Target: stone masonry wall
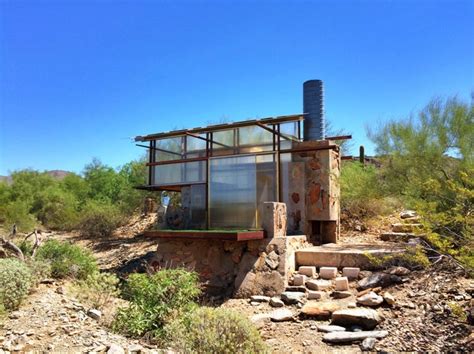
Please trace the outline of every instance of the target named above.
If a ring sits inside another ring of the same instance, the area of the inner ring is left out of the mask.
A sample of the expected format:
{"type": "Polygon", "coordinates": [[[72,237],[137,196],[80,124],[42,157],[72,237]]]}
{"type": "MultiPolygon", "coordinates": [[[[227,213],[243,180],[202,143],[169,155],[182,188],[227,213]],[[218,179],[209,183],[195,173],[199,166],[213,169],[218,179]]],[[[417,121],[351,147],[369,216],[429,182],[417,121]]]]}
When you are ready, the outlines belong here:
{"type": "Polygon", "coordinates": [[[289,275],[294,271],[295,263],[294,251],[309,246],[305,236],[285,236],[244,242],[213,240],[180,240],[160,239],[155,257],[152,263],[155,269],[182,267],[196,271],[200,276],[206,291],[209,295],[224,296],[247,297],[251,295],[262,294],[272,296],[281,293],[285,289],[289,275]]]}

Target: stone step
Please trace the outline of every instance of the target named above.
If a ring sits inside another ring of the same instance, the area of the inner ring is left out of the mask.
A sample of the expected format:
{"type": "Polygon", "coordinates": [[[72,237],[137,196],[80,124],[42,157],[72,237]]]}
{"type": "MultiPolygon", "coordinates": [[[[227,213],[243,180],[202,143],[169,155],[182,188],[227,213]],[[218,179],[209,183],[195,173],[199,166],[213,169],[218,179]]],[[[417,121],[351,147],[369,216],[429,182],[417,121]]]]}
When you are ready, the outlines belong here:
{"type": "Polygon", "coordinates": [[[299,250],[295,252],[295,261],[297,266],[336,267],[340,268],[345,267],[358,267],[362,269],[373,269],[374,267],[370,262],[366,255],[378,257],[382,257],[393,254],[404,252],[405,248],[399,245],[383,244],[335,244],[331,243],[320,246],[311,247],[299,250]]]}
{"type": "Polygon", "coordinates": [[[385,232],[387,233],[382,233],[380,236],[381,240],[385,241],[394,242],[408,242],[409,238],[410,239],[418,237],[416,235],[412,233],[398,232],[385,232]]]}

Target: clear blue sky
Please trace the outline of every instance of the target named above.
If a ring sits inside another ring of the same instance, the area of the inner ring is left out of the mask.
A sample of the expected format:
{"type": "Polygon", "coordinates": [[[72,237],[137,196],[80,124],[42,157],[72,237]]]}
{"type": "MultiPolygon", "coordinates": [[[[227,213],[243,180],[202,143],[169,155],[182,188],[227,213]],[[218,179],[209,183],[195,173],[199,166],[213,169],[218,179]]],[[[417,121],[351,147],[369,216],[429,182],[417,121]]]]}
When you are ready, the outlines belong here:
{"type": "Polygon", "coordinates": [[[365,136],[365,125],[373,126],[386,119],[406,116],[420,108],[433,96],[458,94],[467,100],[474,87],[474,1],[289,1],[283,2],[229,1],[60,1],[56,2],[0,0],[0,174],[23,168],[81,170],[94,156],[115,167],[140,156],[144,150],[135,146],[130,137],[142,134],[203,125],[223,119],[234,120],[302,112],[302,83],[309,78],[325,80],[326,115],[335,128],[343,128],[353,134],[355,148],[364,143],[370,154],[374,149],[365,136]]]}

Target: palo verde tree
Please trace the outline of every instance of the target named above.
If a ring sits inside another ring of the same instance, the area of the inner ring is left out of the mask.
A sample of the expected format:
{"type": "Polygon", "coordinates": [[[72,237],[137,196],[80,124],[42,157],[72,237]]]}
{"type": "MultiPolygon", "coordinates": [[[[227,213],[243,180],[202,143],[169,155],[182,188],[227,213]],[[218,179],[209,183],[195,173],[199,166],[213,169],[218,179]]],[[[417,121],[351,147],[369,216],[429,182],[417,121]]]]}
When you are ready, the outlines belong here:
{"type": "Polygon", "coordinates": [[[454,97],[445,99],[435,98],[417,115],[404,120],[388,122],[375,131],[369,132],[369,136],[376,146],[376,152],[382,157],[383,165],[380,174],[386,191],[402,197],[407,205],[417,209],[427,224],[428,241],[439,248],[474,264],[473,243],[474,207],[474,95],[469,103],[454,97]]]}

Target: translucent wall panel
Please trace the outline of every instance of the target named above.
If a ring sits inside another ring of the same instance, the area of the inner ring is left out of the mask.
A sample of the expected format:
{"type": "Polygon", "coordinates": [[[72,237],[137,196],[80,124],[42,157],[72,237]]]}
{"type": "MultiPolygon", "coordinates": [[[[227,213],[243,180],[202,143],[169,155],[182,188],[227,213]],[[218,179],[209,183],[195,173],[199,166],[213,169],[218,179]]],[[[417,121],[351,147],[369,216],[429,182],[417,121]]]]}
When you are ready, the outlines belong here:
{"type": "Polygon", "coordinates": [[[154,185],[174,185],[196,183],[204,183],[206,180],[206,161],[194,161],[196,162],[178,163],[154,166],[154,185]]]}
{"type": "Polygon", "coordinates": [[[238,156],[240,157],[218,158],[210,159],[209,203],[210,223],[211,228],[251,229],[256,227],[256,197],[257,193],[256,188],[256,160],[255,156],[238,156]]]}
{"type": "Polygon", "coordinates": [[[197,229],[202,229],[206,227],[207,216],[206,215],[206,184],[197,184],[195,185],[191,185],[190,198],[190,228],[197,229]]]}
{"type": "Polygon", "coordinates": [[[184,148],[184,142],[183,137],[177,137],[171,138],[166,139],[156,140],[155,161],[164,161],[180,159],[182,155],[184,148]]]}
{"type": "Polygon", "coordinates": [[[235,134],[236,130],[234,129],[230,129],[228,130],[217,131],[212,133],[212,139],[214,143],[212,144],[213,154],[215,156],[226,155],[230,155],[235,153],[235,149],[234,149],[236,138],[235,134]]]}
{"type": "Polygon", "coordinates": [[[261,228],[261,219],[263,204],[265,202],[273,202],[277,200],[276,171],[276,156],[273,154],[269,155],[260,155],[256,156],[257,170],[257,181],[256,179],[257,187],[257,207],[258,211],[257,218],[257,227],[261,228]]]}
{"type": "Polygon", "coordinates": [[[202,139],[197,138],[192,136],[187,136],[185,137],[186,141],[186,158],[201,157],[206,155],[206,141],[204,140],[206,138],[206,134],[199,134],[199,135],[202,139]]]}
{"type": "Polygon", "coordinates": [[[284,139],[282,136],[280,145],[281,149],[288,149],[292,148],[292,141],[291,139],[298,139],[298,122],[288,122],[286,123],[281,123],[280,126],[280,133],[285,136],[292,138],[290,139],[284,139]]]}
{"type": "Polygon", "coordinates": [[[238,129],[239,143],[239,149],[240,153],[248,153],[266,151],[273,151],[273,134],[270,132],[258,126],[250,126],[248,127],[243,127],[238,129]]]}

